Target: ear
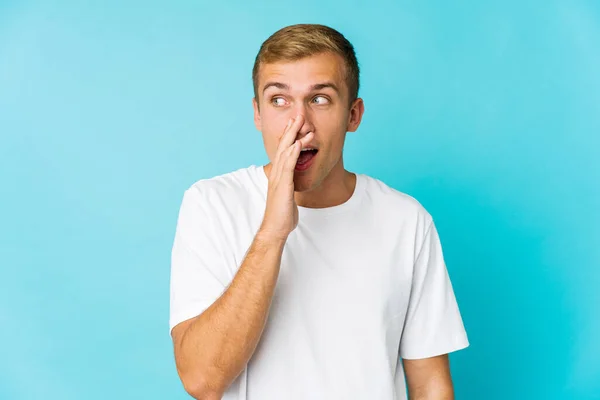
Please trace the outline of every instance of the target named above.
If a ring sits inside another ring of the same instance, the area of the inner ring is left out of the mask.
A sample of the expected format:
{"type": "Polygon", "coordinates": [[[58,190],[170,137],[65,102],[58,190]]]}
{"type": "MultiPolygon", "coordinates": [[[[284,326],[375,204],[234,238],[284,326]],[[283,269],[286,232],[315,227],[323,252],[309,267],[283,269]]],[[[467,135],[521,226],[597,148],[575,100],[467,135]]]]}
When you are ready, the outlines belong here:
{"type": "Polygon", "coordinates": [[[262,125],[259,108],[258,104],[255,98],[253,96],[252,101],[254,112],[254,123],[257,130],[262,132],[262,125]]]}
{"type": "Polygon", "coordinates": [[[355,132],[358,128],[360,124],[365,110],[363,101],[361,98],[357,98],[353,103],[350,110],[347,129],[348,132],[355,132]]]}

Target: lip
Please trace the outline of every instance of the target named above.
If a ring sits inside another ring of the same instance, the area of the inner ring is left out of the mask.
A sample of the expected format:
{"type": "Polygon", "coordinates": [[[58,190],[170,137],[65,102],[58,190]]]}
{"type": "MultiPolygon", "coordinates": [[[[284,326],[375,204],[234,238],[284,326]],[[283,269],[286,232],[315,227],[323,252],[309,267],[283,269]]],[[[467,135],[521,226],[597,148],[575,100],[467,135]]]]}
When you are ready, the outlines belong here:
{"type": "Polygon", "coordinates": [[[295,171],[299,172],[303,172],[309,169],[318,155],[318,150],[317,152],[307,163],[300,165],[296,165],[295,167],[295,171]]]}

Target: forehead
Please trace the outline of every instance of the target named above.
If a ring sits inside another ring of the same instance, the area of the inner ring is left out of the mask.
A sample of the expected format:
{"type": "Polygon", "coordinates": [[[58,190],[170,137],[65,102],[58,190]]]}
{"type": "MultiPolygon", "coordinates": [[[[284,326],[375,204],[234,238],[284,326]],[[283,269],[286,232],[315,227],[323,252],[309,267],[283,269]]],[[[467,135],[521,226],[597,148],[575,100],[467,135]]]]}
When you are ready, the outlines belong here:
{"type": "Polygon", "coordinates": [[[285,61],[266,64],[262,64],[259,69],[259,90],[261,91],[267,82],[271,82],[275,81],[287,84],[294,90],[302,90],[316,83],[328,81],[335,82],[339,88],[344,86],[345,67],[343,60],[339,55],[332,53],[324,53],[292,61],[285,61]]]}

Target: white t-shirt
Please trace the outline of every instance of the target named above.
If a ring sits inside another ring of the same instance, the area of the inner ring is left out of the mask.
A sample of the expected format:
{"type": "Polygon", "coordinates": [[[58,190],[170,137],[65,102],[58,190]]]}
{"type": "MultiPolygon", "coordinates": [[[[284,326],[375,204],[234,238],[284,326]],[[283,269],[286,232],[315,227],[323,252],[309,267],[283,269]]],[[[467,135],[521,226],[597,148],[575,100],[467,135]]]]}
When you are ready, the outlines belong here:
{"type": "MultiPolygon", "coordinates": [[[[259,400],[406,399],[406,387],[401,359],[419,359],[452,352],[467,347],[469,343],[444,261],[439,238],[431,216],[415,199],[367,175],[357,174],[356,188],[350,199],[341,205],[319,209],[299,207],[299,225],[289,236],[283,251],[280,271],[266,325],[255,352],[244,370],[226,391],[223,400],[259,400]]],[[[253,165],[224,175],[198,181],[184,193],[172,253],[170,312],[170,327],[202,313],[225,291],[242,262],[264,215],[268,180],[262,166],[253,165]]]]}

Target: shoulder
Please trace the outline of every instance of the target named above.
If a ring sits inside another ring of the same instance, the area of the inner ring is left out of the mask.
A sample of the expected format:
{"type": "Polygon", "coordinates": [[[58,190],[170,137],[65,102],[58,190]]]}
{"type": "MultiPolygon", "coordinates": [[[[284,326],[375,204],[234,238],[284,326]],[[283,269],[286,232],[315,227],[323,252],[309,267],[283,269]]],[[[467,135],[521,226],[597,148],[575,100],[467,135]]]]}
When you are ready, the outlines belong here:
{"type": "Polygon", "coordinates": [[[244,221],[243,215],[250,213],[254,215],[257,209],[255,202],[257,189],[253,189],[254,182],[252,174],[256,172],[252,167],[248,167],[209,178],[197,180],[184,191],[180,206],[178,218],[178,230],[190,236],[199,235],[203,232],[209,231],[214,234],[223,230],[223,226],[236,226],[240,221],[244,221]],[[225,220],[230,222],[224,224],[225,220]]]}
{"type": "Polygon", "coordinates": [[[198,180],[188,187],[184,193],[184,201],[192,203],[205,207],[218,206],[223,207],[244,200],[247,196],[248,192],[251,191],[253,176],[253,167],[247,167],[212,177],[198,180]]]}
{"type": "Polygon", "coordinates": [[[428,220],[432,219],[431,215],[421,202],[414,197],[390,186],[381,180],[367,175],[363,175],[365,182],[365,190],[367,194],[374,206],[387,212],[428,220]]]}
{"type": "Polygon", "coordinates": [[[420,201],[408,194],[392,187],[381,180],[367,175],[363,175],[365,183],[365,202],[376,220],[381,221],[392,229],[399,229],[407,234],[411,231],[417,241],[423,238],[426,233],[433,224],[433,217],[420,201]]]}

